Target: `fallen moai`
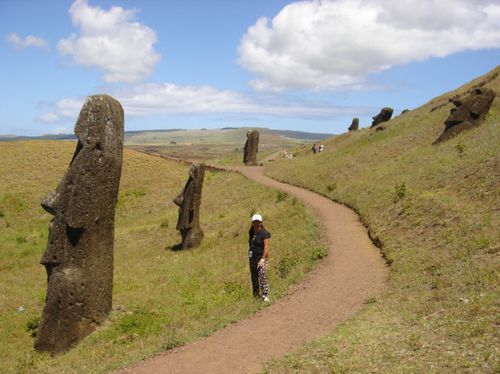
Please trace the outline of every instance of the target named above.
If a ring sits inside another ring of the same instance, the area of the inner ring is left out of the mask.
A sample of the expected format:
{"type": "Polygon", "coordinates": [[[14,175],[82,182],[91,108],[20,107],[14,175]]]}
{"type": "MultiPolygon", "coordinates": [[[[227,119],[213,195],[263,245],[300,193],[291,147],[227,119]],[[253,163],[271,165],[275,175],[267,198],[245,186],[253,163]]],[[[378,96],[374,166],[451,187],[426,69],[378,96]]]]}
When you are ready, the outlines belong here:
{"type": "Polygon", "coordinates": [[[455,97],[448,100],[456,106],[450,110],[449,116],[444,123],[445,124],[445,128],[443,132],[434,143],[435,144],[441,142],[450,138],[467,129],[479,126],[483,122],[485,117],[491,106],[496,94],[492,89],[486,88],[476,88],[464,99],[455,97]]]}
{"type": "Polygon", "coordinates": [[[54,353],[66,350],[88,335],[102,322],[107,318],[112,306],[114,228],[115,207],[121,174],[124,130],[124,112],[119,102],[106,94],[87,97],[80,113],[75,128],[78,141],[76,149],[68,169],[56,189],[48,195],[42,203],[42,207],[54,217],[49,226],[48,244],[41,260],[47,271],[47,294],[35,341],[35,350],[54,353]]]}
{"type": "Polygon", "coordinates": [[[384,122],[386,122],[390,120],[392,116],[393,112],[393,108],[385,107],[381,109],[380,113],[373,117],[372,116],[373,121],[371,126],[372,128],[384,122]]]}

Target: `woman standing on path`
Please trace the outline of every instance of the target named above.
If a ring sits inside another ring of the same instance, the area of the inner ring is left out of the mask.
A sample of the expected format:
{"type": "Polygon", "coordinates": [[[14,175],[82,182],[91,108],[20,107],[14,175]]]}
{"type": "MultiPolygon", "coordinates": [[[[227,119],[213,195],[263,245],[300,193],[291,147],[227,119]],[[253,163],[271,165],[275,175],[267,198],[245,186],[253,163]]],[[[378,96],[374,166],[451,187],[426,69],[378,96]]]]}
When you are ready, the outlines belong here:
{"type": "Polygon", "coordinates": [[[258,214],[254,214],[252,217],[252,224],[249,233],[249,261],[253,292],[254,297],[261,297],[264,302],[269,302],[269,292],[267,268],[268,251],[270,234],[264,227],[262,223],[262,216],[258,214]]]}

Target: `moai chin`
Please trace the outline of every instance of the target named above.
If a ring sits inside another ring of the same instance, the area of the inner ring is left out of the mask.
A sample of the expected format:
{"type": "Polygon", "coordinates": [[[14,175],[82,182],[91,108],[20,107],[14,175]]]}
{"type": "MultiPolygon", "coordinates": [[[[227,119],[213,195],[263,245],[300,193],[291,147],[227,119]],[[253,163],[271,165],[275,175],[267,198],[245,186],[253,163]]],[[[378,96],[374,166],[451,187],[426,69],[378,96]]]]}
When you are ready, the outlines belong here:
{"type": "Polygon", "coordinates": [[[74,155],[66,172],[55,191],[51,192],[42,203],[42,207],[53,216],[49,229],[48,244],[40,262],[46,267],[48,284],[45,304],[35,340],[35,350],[55,353],[69,349],[90,333],[102,322],[106,319],[111,309],[112,301],[114,224],[115,209],[121,173],[124,130],[124,112],[119,102],[107,95],[97,95],[86,98],[75,127],[78,142],[74,155]]]}
{"type": "Polygon", "coordinates": [[[205,170],[205,164],[198,165],[193,164],[189,171],[189,178],[183,190],[173,201],[179,208],[179,215],[176,229],[180,231],[182,238],[182,242],[179,249],[194,248],[199,246],[204,235],[200,227],[200,223],[199,216],[203,183],[205,170]]]}
{"type": "Polygon", "coordinates": [[[243,161],[245,165],[250,166],[254,166],[258,165],[257,162],[257,157],[259,138],[259,132],[256,130],[247,132],[247,139],[245,143],[244,150],[244,157],[243,161]]]}

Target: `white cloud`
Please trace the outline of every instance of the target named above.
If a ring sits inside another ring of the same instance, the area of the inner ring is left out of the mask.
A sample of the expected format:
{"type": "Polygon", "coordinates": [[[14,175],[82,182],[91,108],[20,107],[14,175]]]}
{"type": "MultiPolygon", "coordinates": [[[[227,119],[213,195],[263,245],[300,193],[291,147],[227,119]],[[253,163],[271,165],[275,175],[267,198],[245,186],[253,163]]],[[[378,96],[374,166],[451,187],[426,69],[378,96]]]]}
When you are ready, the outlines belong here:
{"type": "Polygon", "coordinates": [[[44,112],[46,113],[42,113],[38,118],[39,121],[46,123],[51,123],[56,122],[60,120],[60,116],[55,112],[44,112]]]}
{"type": "Polygon", "coordinates": [[[65,134],[69,134],[73,132],[73,128],[70,126],[61,126],[53,129],[50,133],[50,134],[59,135],[65,134]]]}
{"type": "Polygon", "coordinates": [[[48,44],[43,38],[31,35],[29,35],[24,38],[21,37],[15,33],[11,33],[7,37],[8,42],[13,45],[17,48],[22,49],[32,47],[43,49],[48,49],[48,44]]]}
{"type": "Polygon", "coordinates": [[[62,121],[75,120],[77,117],[80,110],[83,105],[83,100],[70,98],[65,98],[55,103],[49,112],[45,112],[41,114],[38,118],[39,121],[46,123],[54,123],[62,121]]]}
{"type": "Polygon", "coordinates": [[[292,88],[320,90],[356,86],[363,83],[368,73],[379,72],[394,66],[422,60],[432,57],[442,57],[461,51],[500,47],[500,5],[497,1],[475,0],[401,0],[397,1],[381,0],[315,0],[295,2],[286,6],[271,20],[262,16],[241,38],[239,49],[239,64],[260,77],[250,83],[256,90],[277,90],[292,88]]]}
{"type": "MultiPolygon", "coordinates": [[[[268,115],[282,117],[305,118],[332,118],[336,116],[369,113],[366,108],[339,107],[330,103],[304,102],[298,102],[286,98],[269,95],[247,95],[238,92],[226,90],[219,90],[209,86],[180,86],[168,83],[162,84],[151,83],[138,85],[110,93],[114,97],[124,106],[125,116],[145,117],[149,115],[162,114],[209,114],[268,115]]],[[[75,121],[83,103],[83,98],[79,99],[64,99],[54,104],[50,111],[42,113],[37,119],[43,122],[56,123],[69,120],[75,121]]]]}
{"type": "Polygon", "coordinates": [[[310,102],[294,102],[282,97],[272,96],[247,95],[235,91],[221,90],[208,86],[180,86],[168,83],[161,84],[150,83],[136,86],[130,89],[115,93],[117,98],[124,107],[126,114],[133,116],[140,116],[158,113],[187,114],[194,114],[227,113],[271,115],[285,117],[332,117],[350,109],[337,107],[330,104],[321,104],[310,102]]]}
{"type": "Polygon", "coordinates": [[[157,113],[211,113],[241,110],[249,106],[248,101],[240,95],[231,91],[223,91],[207,86],[180,86],[169,83],[161,84],[152,83],[135,86],[117,93],[120,101],[126,109],[129,115],[141,115],[157,113]]]}
{"type": "Polygon", "coordinates": [[[114,6],[108,11],[88,5],[87,0],[76,0],[69,9],[73,25],[80,28],[79,35],[71,34],[68,38],[59,40],[58,47],[61,54],[71,56],[75,62],[85,67],[104,70],[104,81],[109,82],[119,82],[134,83],[151,74],[160,57],[154,50],[154,45],[157,40],[155,32],[150,28],[133,20],[137,11],[114,6]]]}

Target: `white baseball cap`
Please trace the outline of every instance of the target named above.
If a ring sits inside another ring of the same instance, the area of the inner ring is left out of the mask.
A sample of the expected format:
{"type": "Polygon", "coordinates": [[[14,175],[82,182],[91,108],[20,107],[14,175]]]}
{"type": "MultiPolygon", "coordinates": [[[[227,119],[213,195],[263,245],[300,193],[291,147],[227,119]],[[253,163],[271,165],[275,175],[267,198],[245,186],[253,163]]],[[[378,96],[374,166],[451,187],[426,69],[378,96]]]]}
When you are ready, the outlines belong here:
{"type": "Polygon", "coordinates": [[[252,223],[254,221],[258,221],[262,222],[262,216],[258,214],[254,214],[251,219],[252,223]]]}

